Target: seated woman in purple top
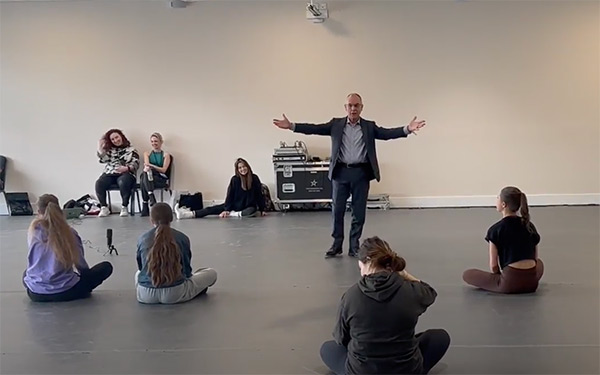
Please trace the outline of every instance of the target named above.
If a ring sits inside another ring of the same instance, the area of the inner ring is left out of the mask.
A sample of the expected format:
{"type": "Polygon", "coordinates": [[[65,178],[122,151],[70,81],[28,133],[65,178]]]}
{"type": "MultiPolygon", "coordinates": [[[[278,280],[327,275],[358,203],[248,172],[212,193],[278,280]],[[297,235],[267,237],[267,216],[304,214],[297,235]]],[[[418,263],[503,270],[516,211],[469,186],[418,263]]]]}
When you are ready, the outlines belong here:
{"type": "Polygon", "coordinates": [[[97,287],[112,274],[112,265],[108,262],[102,262],[90,268],[85,260],[82,241],[77,232],[69,226],[61,209],[57,197],[50,194],[45,194],[40,197],[37,204],[38,208],[38,214],[31,224],[28,233],[28,266],[24,274],[23,281],[30,299],[36,302],[44,302],[67,301],[88,297],[93,289],[97,287]]]}

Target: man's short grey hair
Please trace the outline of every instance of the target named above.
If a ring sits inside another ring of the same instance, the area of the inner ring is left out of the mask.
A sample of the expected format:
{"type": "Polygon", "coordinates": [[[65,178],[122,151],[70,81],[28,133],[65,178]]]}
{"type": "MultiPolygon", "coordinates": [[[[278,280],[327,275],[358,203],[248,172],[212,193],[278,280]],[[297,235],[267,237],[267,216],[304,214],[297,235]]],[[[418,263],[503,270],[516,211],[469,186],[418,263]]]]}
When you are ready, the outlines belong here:
{"type": "Polygon", "coordinates": [[[360,94],[353,92],[347,95],[347,99],[351,97],[351,96],[355,96],[359,97],[359,98],[361,101],[362,103],[362,96],[361,98],[360,94]]]}

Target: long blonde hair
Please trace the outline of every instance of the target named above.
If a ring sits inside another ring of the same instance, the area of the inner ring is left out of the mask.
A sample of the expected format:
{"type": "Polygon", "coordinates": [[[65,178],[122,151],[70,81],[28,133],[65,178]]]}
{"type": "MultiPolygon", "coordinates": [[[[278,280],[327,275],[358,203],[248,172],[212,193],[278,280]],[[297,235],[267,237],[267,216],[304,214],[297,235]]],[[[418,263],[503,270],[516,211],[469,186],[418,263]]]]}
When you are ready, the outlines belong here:
{"type": "Polygon", "coordinates": [[[183,269],[181,261],[181,253],[173,235],[170,224],[173,220],[173,215],[171,207],[165,203],[157,203],[152,207],[150,215],[153,223],[157,226],[153,243],[147,257],[147,262],[148,272],[151,277],[152,283],[155,287],[172,284],[183,276],[183,269]]]}
{"type": "Polygon", "coordinates": [[[61,208],[57,197],[51,194],[45,194],[39,197],[37,204],[39,216],[31,222],[29,229],[29,235],[31,239],[37,227],[42,227],[47,233],[47,242],[54,253],[58,261],[67,269],[71,269],[79,262],[81,254],[73,231],[67,222],[61,208]]]}

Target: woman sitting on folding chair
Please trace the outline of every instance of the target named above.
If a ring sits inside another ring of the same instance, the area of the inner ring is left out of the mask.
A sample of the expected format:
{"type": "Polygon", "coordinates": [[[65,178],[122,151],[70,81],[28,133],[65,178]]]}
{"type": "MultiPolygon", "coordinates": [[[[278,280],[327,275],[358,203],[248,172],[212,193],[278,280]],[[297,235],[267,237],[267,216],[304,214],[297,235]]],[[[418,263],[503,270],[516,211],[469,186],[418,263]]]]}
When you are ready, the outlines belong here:
{"type": "Polygon", "coordinates": [[[129,216],[127,208],[136,183],[136,179],[135,175],[139,165],[139,156],[137,151],[130,143],[121,130],[117,129],[111,129],[100,139],[97,154],[100,163],[104,163],[104,172],[96,182],[95,186],[96,194],[101,206],[101,210],[98,216],[102,217],[110,215],[110,210],[107,204],[107,191],[117,184],[122,198],[122,204],[120,216],[124,217],[129,216]]]}
{"type": "Polygon", "coordinates": [[[150,138],[150,143],[152,147],[152,151],[148,152],[144,152],[144,172],[141,176],[141,181],[140,185],[142,194],[143,203],[141,216],[149,216],[149,207],[153,206],[156,202],[154,194],[154,189],[167,187],[169,178],[168,174],[171,164],[171,156],[162,150],[163,138],[160,133],[154,132],[150,138]]]}

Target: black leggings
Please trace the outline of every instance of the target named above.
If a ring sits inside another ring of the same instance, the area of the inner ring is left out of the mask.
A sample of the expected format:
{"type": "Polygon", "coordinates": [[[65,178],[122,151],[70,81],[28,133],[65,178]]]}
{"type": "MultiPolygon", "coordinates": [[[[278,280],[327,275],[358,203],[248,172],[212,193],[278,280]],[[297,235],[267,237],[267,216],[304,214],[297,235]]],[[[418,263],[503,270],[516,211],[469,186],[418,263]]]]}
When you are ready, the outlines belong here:
{"type": "Polygon", "coordinates": [[[142,196],[143,202],[149,202],[149,196],[155,189],[159,189],[167,187],[167,179],[157,172],[153,170],[153,181],[149,181],[147,172],[142,172],[140,179],[140,185],[142,196]]]}
{"type": "Polygon", "coordinates": [[[70,289],[61,293],[49,294],[37,294],[28,289],[27,288],[27,293],[30,299],[35,302],[62,302],[85,298],[89,297],[92,290],[98,286],[112,274],[113,270],[111,263],[104,261],[87,270],[81,271],[79,282],[70,289]]]}
{"type": "MultiPolygon", "coordinates": [[[[416,335],[418,341],[419,349],[423,358],[423,374],[426,374],[439,362],[446,352],[450,343],[450,336],[444,329],[430,329],[416,335]]],[[[320,352],[323,362],[337,375],[342,375],[346,373],[345,368],[347,357],[347,348],[338,344],[334,341],[327,341],[322,346],[320,352]]]]}
{"type": "Polygon", "coordinates": [[[106,195],[109,188],[113,185],[118,185],[122,200],[122,206],[127,207],[129,203],[131,195],[136,183],[136,178],[130,173],[126,173],[122,174],[102,174],[96,182],[95,187],[97,197],[102,207],[107,207],[107,199],[106,195]]]}
{"type": "MultiPolygon", "coordinates": [[[[210,215],[218,215],[224,211],[225,211],[225,204],[218,205],[204,208],[203,209],[194,211],[195,218],[201,218],[210,215]]],[[[252,216],[257,213],[257,207],[249,207],[242,210],[242,217],[252,216]]]]}

